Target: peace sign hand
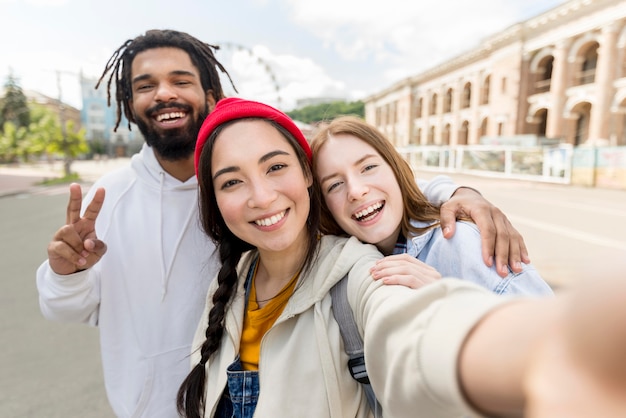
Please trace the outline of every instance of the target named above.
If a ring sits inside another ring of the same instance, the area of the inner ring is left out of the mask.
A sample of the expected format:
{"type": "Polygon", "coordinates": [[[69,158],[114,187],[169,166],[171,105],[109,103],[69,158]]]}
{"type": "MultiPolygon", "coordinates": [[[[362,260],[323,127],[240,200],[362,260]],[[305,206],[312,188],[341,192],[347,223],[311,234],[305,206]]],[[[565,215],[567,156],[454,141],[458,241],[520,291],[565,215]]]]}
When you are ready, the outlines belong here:
{"type": "Polygon", "coordinates": [[[80,216],[82,201],[82,193],[81,186],[73,182],[70,186],[70,197],[67,209],[66,225],[62,226],[55,234],[47,249],[48,253],[49,265],[56,274],[65,275],[89,268],[99,261],[106,251],[106,244],[97,238],[95,227],[95,222],[104,202],[105,192],[103,188],[97,189],[92,200],[87,207],[82,217],[80,216]]]}

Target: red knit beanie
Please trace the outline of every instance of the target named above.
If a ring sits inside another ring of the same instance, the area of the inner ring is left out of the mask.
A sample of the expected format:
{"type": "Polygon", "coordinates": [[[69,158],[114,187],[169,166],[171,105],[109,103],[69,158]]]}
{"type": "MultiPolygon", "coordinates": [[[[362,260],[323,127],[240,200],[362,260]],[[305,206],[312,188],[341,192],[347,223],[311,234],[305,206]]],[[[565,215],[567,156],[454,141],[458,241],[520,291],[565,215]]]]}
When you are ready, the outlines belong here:
{"type": "Polygon", "coordinates": [[[274,121],[280,125],[293,135],[307,155],[310,162],[312,158],[312,154],[308,142],[300,130],[290,118],[282,112],[268,105],[258,102],[246,100],[238,98],[226,98],[217,102],[216,106],[207,117],[200,128],[195,149],[195,170],[197,176],[200,156],[207,139],[216,128],[226,122],[238,119],[247,118],[264,118],[274,121]]]}

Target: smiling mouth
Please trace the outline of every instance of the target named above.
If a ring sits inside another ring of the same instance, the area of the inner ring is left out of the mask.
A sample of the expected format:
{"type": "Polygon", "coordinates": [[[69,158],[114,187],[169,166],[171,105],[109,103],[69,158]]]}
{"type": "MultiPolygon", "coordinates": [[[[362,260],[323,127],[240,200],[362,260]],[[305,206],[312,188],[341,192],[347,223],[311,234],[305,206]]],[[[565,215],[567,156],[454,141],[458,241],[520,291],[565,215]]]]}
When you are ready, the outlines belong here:
{"type": "Polygon", "coordinates": [[[156,122],[163,122],[174,121],[182,118],[186,116],[187,114],[186,112],[178,111],[174,112],[172,112],[160,114],[155,117],[156,122]]]}
{"type": "Polygon", "coordinates": [[[278,214],[271,216],[272,217],[256,220],[255,219],[254,223],[259,226],[265,226],[263,227],[271,226],[277,223],[283,219],[285,217],[286,211],[283,211],[278,214]]]}
{"type": "Polygon", "coordinates": [[[378,202],[367,207],[367,208],[352,215],[352,218],[359,222],[365,222],[370,220],[374,218],[382,209],[385,205],[385,201],[380,201],[378,202]]]}

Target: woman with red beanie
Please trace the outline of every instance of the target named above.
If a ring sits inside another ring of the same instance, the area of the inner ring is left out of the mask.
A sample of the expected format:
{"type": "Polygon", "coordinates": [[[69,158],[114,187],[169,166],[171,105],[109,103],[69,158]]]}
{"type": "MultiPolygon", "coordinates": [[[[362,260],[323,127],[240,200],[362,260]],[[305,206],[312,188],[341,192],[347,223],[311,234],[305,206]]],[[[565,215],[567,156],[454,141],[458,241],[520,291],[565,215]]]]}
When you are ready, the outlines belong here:
{"type": "Polygon", "coordinates": [[[205,312],[196,332],[191,371],[178,393],[178,410],[184,417],[373,417],[360,384],[351,377],[338,325],[333,315],[330,289],[347,274],[348,301],[365,345],[365,359],[370,381],[386,416],[456,417],[473,413],[505,416],[522,414],[525,406],[534,416],[590,416],[580,403],[593,407],[595,416],[616,417],[626,408],[626,366],[606,368],[610,360],[620,359],[626,347],[626,311],[616,294],[626,291],[623,281],[599,287],[595,295],[582,298],[570,296],[536,299],[512,299],[500,297],[472,283],[454,279],[440,280],[415,290],[402,286],[385,286],[371,278],[369,270],[381,256],[374,246],[360,243],[358,239],[318,234],[321,202],[311,169],[311,151],[305,137],[287,116],[268,105],[239,99],[222,99],[207,118],[199,132],[194,161],[200,187],[201,222],[206,233],[216,242],[222,266],[209,290],[205,312]],[[583,395],[562,403],[555,394],[573,394],[573,389],[585,388],[583,395]],[[618,327],[588,327],[593,321],[618,327]],[[583,338],[592,332],[597,343],[583,338]]]}

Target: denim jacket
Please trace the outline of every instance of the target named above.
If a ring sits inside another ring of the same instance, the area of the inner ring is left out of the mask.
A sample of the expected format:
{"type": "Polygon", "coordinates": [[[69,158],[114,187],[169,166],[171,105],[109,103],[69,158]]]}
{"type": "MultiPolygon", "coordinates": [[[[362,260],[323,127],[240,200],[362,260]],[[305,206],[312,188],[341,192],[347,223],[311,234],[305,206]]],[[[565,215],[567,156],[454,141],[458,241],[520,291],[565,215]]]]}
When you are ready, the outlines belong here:
{"type": "MultiPolygon", "coordinates": [[[[410,236],[406,244],[406,252],[410,255],[438,270],[442,277],[456,277],[473,282],[488,289],[496,294],[507,295],[553,295],[552,289],[542,278],[533,266],[529,264],[523,264],[523,272],[514,274],[509,268],[509,274],[504,278],[499,276],[494,266],[489,268],[484,262],[482,257],[480,232],[474,223],[462,221],[457,221],[455,235],[449,239],[444,238],[440,227],[429,230],[422,235],[410,236]]],[[[426,227],[428,223],[413,221],[412,224],[418,227],[426,227]]]]}

